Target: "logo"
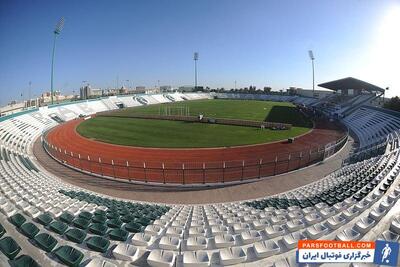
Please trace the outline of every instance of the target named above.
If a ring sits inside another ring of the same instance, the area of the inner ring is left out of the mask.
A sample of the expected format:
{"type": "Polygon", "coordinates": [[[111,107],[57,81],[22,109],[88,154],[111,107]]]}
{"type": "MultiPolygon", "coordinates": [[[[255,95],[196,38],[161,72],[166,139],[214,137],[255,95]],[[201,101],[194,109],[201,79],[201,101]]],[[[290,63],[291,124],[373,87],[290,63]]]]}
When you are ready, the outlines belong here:
{"type": "Polygon", "coordinates": [[[380,240],[379,240],[374,243],[376,244],[375,248],[374,263],[377,264],[382,265],[397,266],[398,255],[399,251],[399,243],[380,240]]]}
{"type": "Polygon", "coordinates": [[[297,258],[298,263],[349,263],[353,262],[368,263],[374,262],[375,242],[366,242],[344,241],[318,240],[299,240],[297,258]]]}

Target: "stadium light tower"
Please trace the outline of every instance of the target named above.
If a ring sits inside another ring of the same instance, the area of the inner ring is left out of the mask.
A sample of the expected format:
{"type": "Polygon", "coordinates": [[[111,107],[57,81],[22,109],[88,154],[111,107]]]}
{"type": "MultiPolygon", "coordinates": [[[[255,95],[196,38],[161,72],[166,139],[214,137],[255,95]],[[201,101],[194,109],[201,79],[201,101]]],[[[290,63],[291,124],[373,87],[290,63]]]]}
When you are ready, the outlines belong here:
{"type": "Polygon", "coordinates": [[[315,83],[314,68],[314,60],[315,58],[312,50],[309,50],[308,53],[312,63],[312,68],[313,84],[313,96],[314,98],[315,83]]]}
{"type": "Polygon", "coordinates": [[[199,54],[200,53],[196,52],[194,54],[194,60],[195,76],[195,91],[197,88],[197,62],[199,58],[199,54]]]}
{"type": "Polygon", "coordinates": [[[54,61],[56,44],[57,34],[58,36],[61,32],[64,26],[65,19],[62,17],[58,22],[55,28],[54,32],[54,36],[53,49],[52,55],[51,74],[51,104],[53,104],[53,94],[54,96],[53,88],[54,70],[54,61]]]}

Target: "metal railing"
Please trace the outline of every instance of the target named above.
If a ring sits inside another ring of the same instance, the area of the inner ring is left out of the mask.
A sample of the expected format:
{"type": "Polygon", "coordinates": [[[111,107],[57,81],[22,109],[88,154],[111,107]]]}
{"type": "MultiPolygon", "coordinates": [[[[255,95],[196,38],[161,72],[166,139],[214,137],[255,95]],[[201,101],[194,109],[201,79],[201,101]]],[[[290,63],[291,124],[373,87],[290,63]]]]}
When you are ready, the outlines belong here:
{"type": "Polygon", "coordinates": [[[98,155],[79,154],[51,144],[46,140],[46,132],[42,137],[42,145],[49,155],[63,164],[81,171],[109,178],[122,179],[133,182],[184,185],[202,184],[237,183],[254,179],[276,175],[302,168],[321,161],[339,151],[345,144],[347,140],[347,134],[336,141],[326,145],[310,147],[307,150],[295,151],[288,153],[281,153],[273,155],[269,158],[262,158],[247,160],[221,161],[215,162],[168,162],[146,161],[130,161],[115,158],[113,159],[105,158],[98,155]]]}

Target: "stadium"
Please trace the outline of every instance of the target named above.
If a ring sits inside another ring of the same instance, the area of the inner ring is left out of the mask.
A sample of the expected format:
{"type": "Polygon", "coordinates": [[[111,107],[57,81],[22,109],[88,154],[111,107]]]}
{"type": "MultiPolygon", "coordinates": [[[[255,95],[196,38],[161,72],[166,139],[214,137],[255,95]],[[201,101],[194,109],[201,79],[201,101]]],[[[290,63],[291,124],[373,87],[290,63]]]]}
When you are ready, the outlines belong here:
{"type": "Polygon", "coordinates": [[[223,267],[295,267],[299,266],[350,267],[400,266],[400,111],[399,46],[400,5],[395,1],[265,1],[261,0],[143,1],[19,1],[0,1],[0,101],[0,267],[223,267]]]}
{"type": "Polygon", "coordinates": [[[286,95],[218,93],[179,93],[110,97],[54,105],[1,117],[1,210],[2,238],[0,242],[3,263],[20,255],[16,263],[23,267],[32,258],[42,266],[51,266],[57,262],[72,266],[85,263],[89,266],[120,266],[128,263],[135,266],[297,266],[295,252],[298,239],[326,239],[348,241],[379,239],[397,242],[400,232],[397,200],[400,196],[398,148],[398,131],[400,118],[397,113],[367,105],[372,100],[380,97],[383,89],[353,78],[347,78],[319,85],[344,92],[351,87],[355,95],[333,94],[322,99],[286,95]],[[237,139],[228,137],[231,132],[238,133],[237,139]],[[129,137],[138,134],[141,140],[125,137],[129,137]]]}

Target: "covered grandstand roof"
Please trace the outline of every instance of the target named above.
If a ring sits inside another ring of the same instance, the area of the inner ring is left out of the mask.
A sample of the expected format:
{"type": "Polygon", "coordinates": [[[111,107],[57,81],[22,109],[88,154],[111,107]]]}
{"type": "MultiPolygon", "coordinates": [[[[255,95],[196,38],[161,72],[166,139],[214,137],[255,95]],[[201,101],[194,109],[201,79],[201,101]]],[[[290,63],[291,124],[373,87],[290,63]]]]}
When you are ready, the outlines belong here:
{"type": "Polygon", "coordinates": [[[336,91],[339,90],[346,90],[350,89],[359,90],[366,90],[372,92],[385,92],[385,89],[382,88],[364,81],[351,77],[341,79],[332,81],[320,84],[318,86],[336,91]]]}

